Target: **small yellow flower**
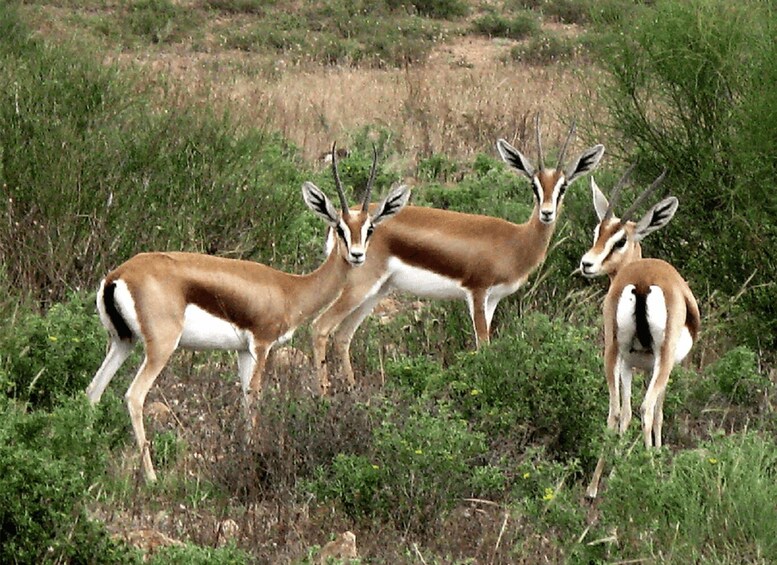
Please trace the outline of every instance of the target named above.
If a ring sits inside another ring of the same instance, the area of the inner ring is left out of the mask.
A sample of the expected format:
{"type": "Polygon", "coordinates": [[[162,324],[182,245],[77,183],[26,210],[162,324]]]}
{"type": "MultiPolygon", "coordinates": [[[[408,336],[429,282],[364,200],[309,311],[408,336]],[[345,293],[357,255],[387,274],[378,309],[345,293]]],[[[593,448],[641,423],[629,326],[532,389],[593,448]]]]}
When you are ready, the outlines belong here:
{"type": "Polygon", "coordinates": [[[50,335],[49,338],[50,341],[54,342],[58,341],[58,337],[53,335],[50,335]]]}
{"type": "Polygon", "coordinates": [[[554,489],[550,487],[546,487],[544,492],[543,499],[545,501],[550,501],[554,499],[555,498],[555,494],[554,489]]]}
{"type": "Polygon", "coordinates": [[[479,389],[472,389],[470,393],[472,397],[473,396],[476,396],[482,393],[481,392],[479,389]]]}
{"type": "Polygon", "coordinates": [[[415,454],[419,455],[423,454],[423,451],[420,449],[416,449],[415,452],[415,454]]]}
{"type": "Polygon", "coordinates": [[[707,459],[709,463],[714,465],[718,463],[718,461],[716,458],[712,457],[711,457],[707,459]]]}
{"type": "Polygon", "coordinates": [[[531,477],[531,473],[529,472],[525,472],[522,476],[523,479],[525,480],[530,478],[531,477]]]}
{"type": "Polygon", "coordinates": [[[372,467],[374,470],[378,470],[380,468],[379,465],[377,465],[373,464],[372,467]]]}

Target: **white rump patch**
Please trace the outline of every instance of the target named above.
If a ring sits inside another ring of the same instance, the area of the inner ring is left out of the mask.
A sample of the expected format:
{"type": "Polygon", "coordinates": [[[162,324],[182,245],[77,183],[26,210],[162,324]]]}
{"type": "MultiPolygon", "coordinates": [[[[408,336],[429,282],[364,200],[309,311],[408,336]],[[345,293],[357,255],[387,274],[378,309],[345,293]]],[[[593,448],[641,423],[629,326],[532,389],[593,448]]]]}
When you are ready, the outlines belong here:
{"type": "Polygon", "coordinates": [[[183,330],[178,346],[185,349],[202,350],[248,350],[252,337],[250,332],[239,328],[233,324],[211,314],[198,306],[190,304],[185,308],[183,330]]]}
{"type": "Polygon", "coordinates": [[[693,344],[693,340],[691,336],[690,332],[686,326],[683,326],[677,345],[675,352],[675,364],[680,363],[688,354],[693,344]]]}
{"type": "Polygon", "coordinates": [[[660,344],[663,344],[668,315],[664,292],[659,286],[652,285],[646,299],[646,305],[648,322],[651,334],[654,344],[654,348],[658,348],[660,344]]]}
{"type": "Polygon", "coordinates": [[[387,263],[391,274],[389,281],[391,287],[401,291],[412,293],[418,296],[439,299],[467,299],[468,291],[457,281],[425,269],[412,266],[392,256],[387,263]]]}
{"type": "Polygon", "coordinates": [[[631,349],[631,345],[636,336],[636,320],[635,315],[636,297],[633,292],[635,286],[630,284],[624,288],[618,300],[616,311],[617,339],[621,353],[627,353],[631,349]]]}
{"type": "MultiPolygon", "coordinates": [[[[113,283],[115,284],[114,297],[114,303],[117,309],[129,328],[135,336],[141,336],[140,325],[136,309],[134,300],[125,281],[118,279],[113,283]]],[[[102,322],[105,327],[111,329],[111,334],[114,335],[114,329],[111,321],[105,310],[104,299],[104,281],[103,281],[98,292],[97,303],[99,314],[102,322]]]]}

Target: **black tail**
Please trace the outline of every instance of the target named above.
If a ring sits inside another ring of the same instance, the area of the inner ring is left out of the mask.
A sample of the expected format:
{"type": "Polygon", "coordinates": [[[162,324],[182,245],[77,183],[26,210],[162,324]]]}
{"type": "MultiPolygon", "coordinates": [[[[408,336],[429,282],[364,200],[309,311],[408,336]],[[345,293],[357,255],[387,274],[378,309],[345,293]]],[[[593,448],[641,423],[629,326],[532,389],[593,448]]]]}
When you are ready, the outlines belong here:
{"type": "Polygon", "coordinates": [[[120,339],[129,339],[133,338],[133,333],[117,308],[115,302],[115,293],[116,285],[114,281],[104,286],[103,299],[105,310],[113,325],[120,339]]]}
{"type": "Polygon", "coordinates": [[[635,317],[637,338],[645,350],[652,350],[653,340],[649,325],[647,318],[647,307],[646,300],[650,290],[644,293],[640,292],[635,288],[633,291],[636,300],[635,307],[635,317]]]}

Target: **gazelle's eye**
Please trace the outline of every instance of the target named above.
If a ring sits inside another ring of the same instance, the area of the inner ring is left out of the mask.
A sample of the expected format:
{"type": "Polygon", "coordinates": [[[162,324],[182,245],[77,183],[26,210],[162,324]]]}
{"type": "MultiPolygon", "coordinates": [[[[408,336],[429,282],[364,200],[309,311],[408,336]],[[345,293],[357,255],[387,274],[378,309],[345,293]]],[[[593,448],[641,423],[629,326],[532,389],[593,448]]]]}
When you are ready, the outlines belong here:
{"type": "Polygon", "coordinates": [[[613,247],[616,249],[621,249],[626,245],[627,241],[627,237],[624,236],[616,242],[615,243],[613,247]]]}
{"type": "Polygon", "coordinates": [[[367,238],[371,237],[374,231],[374,226],[372,225],[370,225],[367,230],[366,236],[367,238]]]}

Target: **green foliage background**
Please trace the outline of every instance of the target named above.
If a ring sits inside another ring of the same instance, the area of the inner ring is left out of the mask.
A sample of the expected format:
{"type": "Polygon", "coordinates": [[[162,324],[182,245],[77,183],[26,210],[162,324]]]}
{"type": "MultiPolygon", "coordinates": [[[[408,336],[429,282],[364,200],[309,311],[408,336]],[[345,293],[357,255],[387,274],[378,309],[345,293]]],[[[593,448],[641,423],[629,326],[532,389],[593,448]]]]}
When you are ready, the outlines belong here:
{"type": "MultiPolygon", "coordinates": [[[[382,324],[368,319],[354,341],[355,366],[365,377],[380,374],[386,385],[327,400],[271,389],[262,401],[263,429],[247,447],[227,407],[238,403],[236,395],[218,395],[213,413],[227,414],[201,438],[173,427],[157,429],[151,450],[166,479],[154,489],[133,488],[133,473],[113,463],[134,447],[117,382],[97,407],[90,407],[82,392],[103,358],[105,336],[92,306],[98,276],[141,250],[180,249],[251,259],[299,273],[319,263],[323,228],[301,205],[300,185],[309,179],[331,193],[330,172],[310,170],[291,143],[274,132],[239,126],[233,117],[165,98],[162,105],[134,73],[47,42],[30,32],[14,4],[0,7],[0,314],[0,500],[0,560],[12,562],[140,562],[140,554],[110,534],[92,512],[99,507],[183,506],[223,515],[272,504],[285,519],[300,508],[380,539],[373,556],[465,562],[477,550],[480,560],[516,560],[531,560],[537,547],[574,563],[644,559],[674,562],[776,562],[774,352],[777,342],[775,258],[777,200],[769,182],[777,171],[777,36],[773,3],[712,1],[504,2],[473,21],[474,32],[498,36],[531,35],[513,56],[557,61],[570,45],[546,42],[533,27],[535,14],[591,26],[583,44],[607,78],[597,91],[607,109],[590,127],[608,132],[608,156],[639,163],[627,202],[665,166],[671,171],[664,188],[681,199],[680,213],[667,228],[646,241],[646,253],[678,263],[702,302],[704,333],[689,367],[674,371],[666,402],[668,451],[644,452],[636,425],[620,440],[605,435],[606,395],[602,378],[598,289],[570,274],[589,240],[593,219],[584,180],[573,186],[548,259],[524,289],[498,306],[493,343],[474,354],[469,318],[462,304],[431,304],[382,324]],[[466,502],[497,506],[497,540],[464,546],[465,528],[451,529],[466,502]],[[602,448],[617,462],[593,521],[581,499],[585,480],[602,448]],[[191,471],[195,451],[203,464],[191,471]]],[[[235,48],[310,54],[313,32],[324,64],[403,65],[418,59],[445,18],[464,20],[472,6],[459,1],[304,4],[297,14],[281,13],[272,2],[203,2],[212,11],[267,16],[224,40],[235,48]]],[[[415,204],[497,216],[521,223],[531,211],[531,189],[492,155],[477,154],[468,164],[434,153],[418,164],[415,204]]],[[[165,0],[131,3],[96,24],[121,45],[166,43],[197,30],[200,15],[165,0]]],[[[401,144],[385,126],[369,125],[352,133],[351,155],[340,163],[343,180],[356,194],[368,177],[374,139],[382,158],[374,192],[384,192],[401,177],[384,163],[401,154],[401,144]]],[[[273,559],[267,547],[248,534],[220,550],[193,525],[190,543],[158,552],[151,562],[247,562],[273,559]]],[[[221,391],[235,368],[218,360],[175,369],[211,375],[210,386],[221,391]]],[[[597,174],[600,186],[610,187],[621,171],[608,161],[597,174]]]]}

